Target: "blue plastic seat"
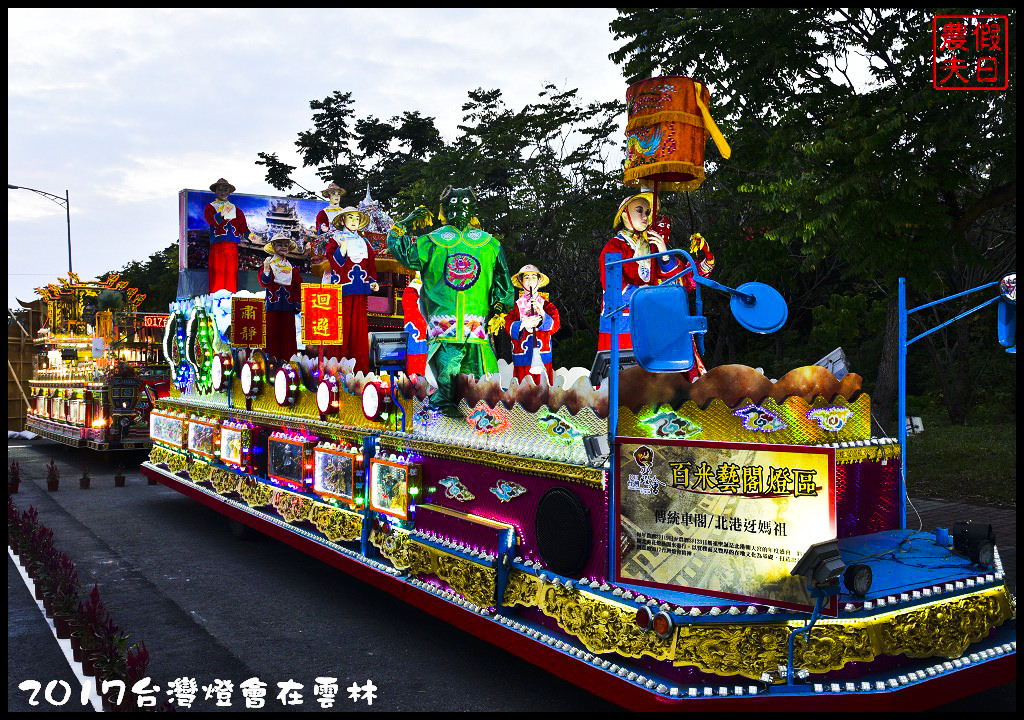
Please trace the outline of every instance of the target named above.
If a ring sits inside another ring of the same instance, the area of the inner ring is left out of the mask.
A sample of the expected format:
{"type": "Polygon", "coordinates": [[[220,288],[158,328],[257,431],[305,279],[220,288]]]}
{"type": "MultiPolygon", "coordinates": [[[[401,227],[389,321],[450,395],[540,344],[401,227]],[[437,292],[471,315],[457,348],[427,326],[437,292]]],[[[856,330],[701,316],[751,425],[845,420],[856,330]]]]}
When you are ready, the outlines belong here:
{"type": "Polygon", "coordinates": [[[630,301],[631,332],[634,355],[637,363],[647,371],[660,373],[685,372],[692,368],[695,361],[693,335],[707,332],[707,321],[705,317],[690,315],[689,300],[686,290],[679,284],[667,284],[658,286],[641,288],[635,292],[630,301]]]}

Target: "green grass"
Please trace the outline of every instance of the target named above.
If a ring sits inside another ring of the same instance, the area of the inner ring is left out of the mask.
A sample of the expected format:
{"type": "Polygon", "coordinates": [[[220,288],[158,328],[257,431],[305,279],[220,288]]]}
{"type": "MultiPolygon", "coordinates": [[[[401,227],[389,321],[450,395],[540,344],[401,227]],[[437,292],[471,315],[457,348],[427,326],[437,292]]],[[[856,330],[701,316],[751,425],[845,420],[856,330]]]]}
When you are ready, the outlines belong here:
{"type": "Polygon", "coordinates": [[[908,398],[909,414],[922,417],[925,432],[908,438],[907,459],[908,489],[910,496],[968,503],[1016,507],[1016,418],[1013,414],[1001,418],[979,417],[965,426],[951,426],[942,407],[926,398],[908,398]]]}

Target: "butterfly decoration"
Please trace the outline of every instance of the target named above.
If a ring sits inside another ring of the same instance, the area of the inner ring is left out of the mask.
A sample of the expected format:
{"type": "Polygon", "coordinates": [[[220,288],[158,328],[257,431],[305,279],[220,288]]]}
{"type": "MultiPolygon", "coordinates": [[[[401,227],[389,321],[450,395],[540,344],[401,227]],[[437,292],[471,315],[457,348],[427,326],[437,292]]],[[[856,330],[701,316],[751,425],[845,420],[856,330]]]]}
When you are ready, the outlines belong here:
{"type": "Polygon", "coordinates": [[[661,438],[690,439],[702,433],[702,429],[688,420],[670,412],[663,412],[642,421],[651,427],[655,437],[661,438]]]}
{"type": "Polygon", "coordinates": [[[489,489],[502,503],[508,502],[526,492],[526,488],[516,483],[504,480],[498,480],[495,487],[489,489]]]}
{"type": "Polygon", "coordinates": [[[767,433],[780,431],[788,428],[787,424],[777,417],[774,413],[752,404],[750,404],[732,413],[733,415],[742,418],[744,426],[747,430],[767,433]]]}
{"type": "Polygon", "coordinates": [[[441,485],[446,488],[446,496],[450,499],[455,499],[461,502],[467,502],[476,498],[464,485],[458,477],[454,476],[449,476],[440,481],[441,485]]]}
{"type": "Polygon", "coordinates": [[[467,422],[477,434],[495,434],[500,432],[506,428],[508,424],[508,418],[497,408],[491,408],[487,406],[485,402],[481,400],[474,409],[474,412],[467,418],[467,422]]]}
{"type": "Polygon", "coordinates": [[[583,437],[582,433],[562,418],[553,414],[549,413],[539,419],[539,423],[546,428],[548,434],[562,441],[567,445],[570,445],[583,437]]]}
{"type": "Polygon", "coordinates": [[[807,417],[815,421],[821,429],[827,432],[838,432],[843,429],[849,418],[853,416],[853,411],[846,407],[815,408],[807,413],[807,417]]]}

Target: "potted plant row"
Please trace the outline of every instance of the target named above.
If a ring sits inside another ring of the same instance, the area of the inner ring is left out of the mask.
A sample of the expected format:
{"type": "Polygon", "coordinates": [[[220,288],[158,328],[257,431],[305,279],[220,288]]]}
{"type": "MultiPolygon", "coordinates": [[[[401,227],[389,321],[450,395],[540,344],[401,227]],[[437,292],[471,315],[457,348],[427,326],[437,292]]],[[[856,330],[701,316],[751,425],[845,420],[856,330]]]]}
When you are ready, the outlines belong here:
{"type": "Polygon", "coordinates": [[[119,690],[115,688],[102,698],[106,710],[136,710],[135,696],[130,692],[133,685],[145,677],[150,657],[143,642],[128,646],[128,636],[114,622],[100,597],[98,586],[94,585],[87,598],[82,598],[77,570],[71,558],[55,548],[52,531],[40,523],[35,507],[20,513],[9,493],[8,522],[9,543],[33,580],[36,597],[43,601],[47,615],[53,618],[58,637],[70,639],[75,660],[82,663],[84,672],[95,677],[97,693],[102,695],[103,681],[119,680],[125,683],[124,698],[117,698],[119,690]]]}

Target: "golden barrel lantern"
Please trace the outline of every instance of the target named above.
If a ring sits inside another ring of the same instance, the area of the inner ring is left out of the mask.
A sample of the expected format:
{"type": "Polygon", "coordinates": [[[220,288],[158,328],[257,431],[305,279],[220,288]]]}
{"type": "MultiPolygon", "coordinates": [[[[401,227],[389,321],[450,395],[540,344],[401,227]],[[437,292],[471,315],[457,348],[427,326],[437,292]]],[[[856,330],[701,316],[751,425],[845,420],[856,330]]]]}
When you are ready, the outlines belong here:
{"type": "Polygon", "coordinates": [[[624,172],[624,184],[632,186],[678,191],[694,190],[704,182],[704,149],[708,137],[713,138],[722,156],[727,159],[732,152],[709,113],[710,93],[706,87],[690,78],[678,76],[663,76],[643,80],[630,85],[627,91],[627,154],[624,172]]]}

